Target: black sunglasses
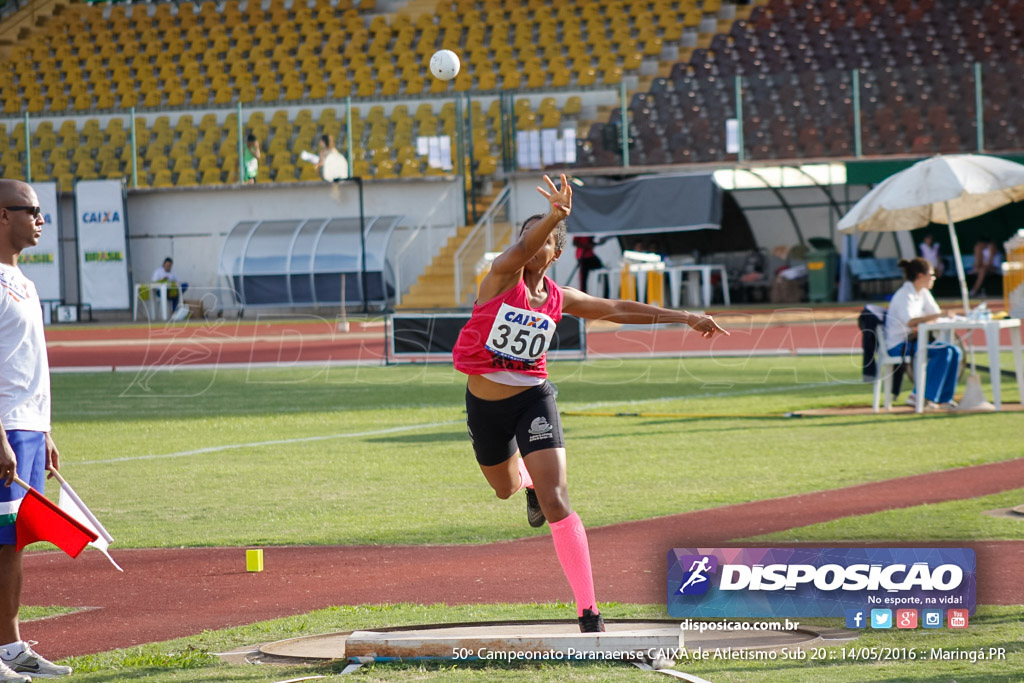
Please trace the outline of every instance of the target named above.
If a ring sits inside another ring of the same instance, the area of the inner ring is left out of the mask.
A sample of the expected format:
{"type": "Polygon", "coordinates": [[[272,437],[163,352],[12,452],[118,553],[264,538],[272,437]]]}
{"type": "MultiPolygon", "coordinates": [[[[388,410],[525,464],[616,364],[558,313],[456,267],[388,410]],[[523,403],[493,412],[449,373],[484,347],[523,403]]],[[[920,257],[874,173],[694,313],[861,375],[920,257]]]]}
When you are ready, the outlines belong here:
{"type": "Polygon", "coordinates": [[[42,212],[41,206],[8,206],[6,207],[0,207],[12,211],[23,211],[30,212],[34,219],[38,219],[42,212]]]}

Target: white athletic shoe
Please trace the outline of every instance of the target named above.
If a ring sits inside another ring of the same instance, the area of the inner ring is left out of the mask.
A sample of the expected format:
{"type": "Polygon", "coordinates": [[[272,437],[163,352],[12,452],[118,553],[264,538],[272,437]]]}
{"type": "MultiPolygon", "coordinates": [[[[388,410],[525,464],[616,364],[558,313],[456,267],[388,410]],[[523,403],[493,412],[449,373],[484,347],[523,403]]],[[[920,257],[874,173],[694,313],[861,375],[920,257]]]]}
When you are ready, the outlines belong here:
{"type": "Polygon", "coordinates": [[[28,680],[35,678],[51,678],[69,675],[73,672],[71,667],[55,664],[51,662],[32,650],[31,646],[34,642],[23,643],[25,649],[13,660],[3,659],[3,663],[17,673],[29,676],[28,680]]]}
{"type": "Polygon", "coordinates": [[[30,683],[32,679],[28,676],[16,672],[0,660],[0,681],[12,683],[30,683]]]}

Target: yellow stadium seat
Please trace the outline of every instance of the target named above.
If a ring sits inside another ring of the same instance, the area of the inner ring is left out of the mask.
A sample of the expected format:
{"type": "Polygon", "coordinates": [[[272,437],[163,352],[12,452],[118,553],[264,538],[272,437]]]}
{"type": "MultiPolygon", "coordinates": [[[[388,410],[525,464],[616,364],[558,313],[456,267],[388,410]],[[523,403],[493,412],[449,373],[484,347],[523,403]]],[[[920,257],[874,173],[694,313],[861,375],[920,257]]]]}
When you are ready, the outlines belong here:
{"type": "Polygon", "coordinates": [[[592,68],[587,68],[577,72],[577,84],[581,86],[586,86],[593,85],[596,81],[596,70],[592,68]]]}
{"type": "Polygon", "coordinates": [[[609,85],[618,84],[622,81],[623,71],[621,67],[616,66],[603,71],[603,79],[604,83],[609,85]]]}
{"type": "Polygon", "coordinates": [[[178,84],[176,84],[172,87],[168,87],[168,91],[166,103],[167,106],[181,106],[185,104],[185,90],[178,84]]]}
{"type": "Polygon", "coordinates": [[[234,96],[234,90],[228,86],[224,86],[216,89],[214,93],[213,100],[213,104],[227,104],[231,102],[234,96]]]}
{"type": "Polygon", "coordinates": [[[154,154],[153,157],[147,159],[142,162],[142,166],[149,172],[154,172],[164,170],[169,170],[166,157],[158,154],[154,154]]]}
{"type": "Polygon", "coordinates": [[[173,157],[173,171],[178,172],[193,168],[193,158],[186,156],[181,155],[173,157]]]}
{"type": "Polygon", "coordinates": [[[173,183],[171,172],[165,168],[161,170],[157,170],[153,175],[153,180],[151,186],[155,188],[172,187],[173,183]]]}
{"type": "Polygon", "coordinates": [[[497,89],[497,77],[493,71],[477,72],[477,84],[476,89],[482,91],[488,91],[497,89]]]}
{"type": "Polygon", "coordinates": [[[198,182],[195,170],[191,168],[187,168],[177,174],[175,185],[180,186],[193,186],[198,184],[198,182]]]}
{"type": "Polygon", "coordinates": [[[211,168],[219,169],[220,167],[217,156],[212,152],[198,157],[198,163],[197,167],[199,171],[205,171],[211,168]]]}
{"type": "Polygon", "coordinates": [[[101,163],[101,167],[99,173],[100,176],[106,178],[116,178],[125,176],[126,174],[119,159],[109,159],[101,163]]]}
{"type": "Polygon", "coordinates": [[[397,176],[395,170],[394,163],[390,160],[385,160],[375,165],[377,166],[374,173],[374,177],[379,178],[396,178],[397,176]]]}
{"type": "Polygon", "coordinates": [[[216,168],[208,168],[203,170],[201,183],[204,185],[213,185],[222,183],[222,173],[220,169],[216,168]]]}
{"type": "Polygon", "coordinates": [[[309,84],[309,98],[314,99],[324,99],[328,97],[328,85],[326,82],[317,80],[309,84]]]}
{"type": "Polygon", "coordinates": [[[71,165],[68,158],[61,156],[51,158],[52,164],[52,174],[55,176],[70,173],[71,165]]]}
{"type": "Polygon", "coordinates": [[[98,179],[99,176],[97,175],[94,162],[90,160],[91,161],[79,163],[75,168],[74,175],[79,179],[98,179]]]}
{"type": "Polygon", "coordinates": [[[373,97],[376,93],[376,84],[370,77],[359,78],[357,77],[357,82],[356,95],[359,97],[373,97]]]}
{"type": "Polygon", "coordinates": [[[220,169],[227,179],[227,182],[237,182],[237,175],[239,168],[239,163],[237,151],[228,150],[220,152],[223,156],[220,169]]]}
{"type": "Polygon", "coordinates": [[[421,170],[419,161],[415,159],[411,159],[401,163],[401,168],[400,177],[405,178],[415,178],[422,177],[425,173],[421,170]]]}
{"type": "Polygon", "coordinates": [[[507,72],[503,79],[501,88],[504,90],[517,90],[523,88],[523,83],[522,74],[519,72],[507,72]]]}
{"type": "Polygon", "coordinates": [[[296,174],[294,165],[289,164],[278,164],[273,168],[274,172],[274,176],[273,181],[278,183],[285,182],[294,182],[296,174]]]}
{"type": "Polygon", "coordinates": [[[206,132],[215,130],[218,126],[216,114],[210,112],[203,115],[203,116],[198,127],[200,132],[206,132]]]}

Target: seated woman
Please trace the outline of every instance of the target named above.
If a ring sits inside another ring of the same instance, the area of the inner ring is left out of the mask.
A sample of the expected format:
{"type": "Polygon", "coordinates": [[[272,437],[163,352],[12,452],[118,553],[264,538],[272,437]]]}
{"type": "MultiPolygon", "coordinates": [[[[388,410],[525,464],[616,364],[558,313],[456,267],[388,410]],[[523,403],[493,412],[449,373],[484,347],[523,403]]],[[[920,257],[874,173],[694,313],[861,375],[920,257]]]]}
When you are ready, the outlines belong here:
{"type": "MultiPolygon", "coordinates": [[[[935,281],[935,271],[929,262],[919,257],[911,260],[901,260],[898,264],[904,273],[906,281],[894,295],[889,306],[885,324],[885,337],[891,355],[913,355],[916,351],[918,342],[916,329],[919,324],[934,321],[943,315],[930,291],[935,281]]],[[[940,407],[955,408],[953,397],[957,383],[962,353],[958,348],[946,344],[936,343],[928,346],[927,380],[924,389],[927,407],[934,409],[940,407]]],[[[914,405],[916,396],[912,394],[908,399],[908,405],[914,405]]],[[[917,386],[914,391],[921,391],[922,387],[917,386]]]]}
{"type": "Polygon", "coordinates": [[[992,273],[998,273],[1002,262],[1002,257],[995,243],[985,236],[975,244],[973,273],[976,273],[976,280],[970,291],[970,296],[975,296],[982,290],[986,276],[992,273]]]}

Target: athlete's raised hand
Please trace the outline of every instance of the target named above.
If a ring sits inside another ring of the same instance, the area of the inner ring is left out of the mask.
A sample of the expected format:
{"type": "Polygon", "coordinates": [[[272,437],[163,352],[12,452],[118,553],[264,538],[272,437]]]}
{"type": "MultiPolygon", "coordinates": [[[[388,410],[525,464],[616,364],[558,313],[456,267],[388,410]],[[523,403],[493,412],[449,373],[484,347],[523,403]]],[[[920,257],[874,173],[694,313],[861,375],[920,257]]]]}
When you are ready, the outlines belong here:
{"type": "Polygon", "coordinates": [[[560,184],[557,188],[555,184],[547,174],[542,177],[550,189],[550,192],[539,186],[536,188],[548,201],[551,207],[551,213],[560,214],[563,219],[571,213],[572,189],[564,173],[560,175],[560,184]]]}

